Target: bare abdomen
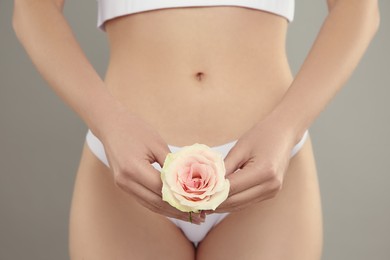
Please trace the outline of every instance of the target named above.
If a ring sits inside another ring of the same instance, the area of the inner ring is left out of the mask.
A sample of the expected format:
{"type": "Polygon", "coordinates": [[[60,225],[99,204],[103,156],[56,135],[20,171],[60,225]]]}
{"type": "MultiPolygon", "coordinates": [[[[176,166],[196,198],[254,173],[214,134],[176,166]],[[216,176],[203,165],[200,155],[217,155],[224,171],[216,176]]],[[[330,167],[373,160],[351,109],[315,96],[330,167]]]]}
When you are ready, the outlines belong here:
{"type": "Polygon", "coordinates": [[[218,145],[237,138],[272,110],[283,95],[292,81],[292,77],[285,53],[285,41],[287,22],[284,18],[268,13],[240,7],[202,7],[198,8],[178,8],[157,10],[124,16],[107,22],[106,26],[111,49],[110,62],[105,80],[107,86],[114,96],[120,100],[133,112],[139,115],[155,127],[168,144],[181,146],[196,142],[206,143],[211,146],[218,145]]]}

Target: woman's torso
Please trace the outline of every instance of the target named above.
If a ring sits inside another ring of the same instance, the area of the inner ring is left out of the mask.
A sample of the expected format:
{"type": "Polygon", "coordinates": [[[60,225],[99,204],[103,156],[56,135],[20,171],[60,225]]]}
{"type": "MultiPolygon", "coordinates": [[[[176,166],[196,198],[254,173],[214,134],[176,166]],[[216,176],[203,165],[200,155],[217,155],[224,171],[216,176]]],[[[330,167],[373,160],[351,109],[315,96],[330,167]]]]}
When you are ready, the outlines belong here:
{"type": "Polygon", "coordinates": [[[191,7],[155,10],[123,16],[106,22],[106,30],[110,45],[110,60],[105,79],[106,85],[112,94],[132,111],[154,126],[168,144],[179,146],[200,142],[212,146],[219,145],[238,138],[247,130],[271,111],[286,91],[293,79],[285,51],[285,44],[288,21],[283,17],[266,12],[242,7],[223,6],[191,7]]]}

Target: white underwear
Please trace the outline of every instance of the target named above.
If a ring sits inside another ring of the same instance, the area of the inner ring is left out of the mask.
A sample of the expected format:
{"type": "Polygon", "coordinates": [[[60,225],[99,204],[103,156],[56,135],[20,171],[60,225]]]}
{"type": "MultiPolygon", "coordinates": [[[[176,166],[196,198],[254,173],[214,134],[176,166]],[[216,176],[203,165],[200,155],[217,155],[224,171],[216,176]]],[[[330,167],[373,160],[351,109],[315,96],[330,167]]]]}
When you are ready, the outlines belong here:
{"type": "MultiPolygon", "coordinates": [[[[205,222],[198,225],[178,219],[167,217],[170,220],[177,226],[181,229],[185,236],[196,246],[201,242],[210,230],[226,217],[230,213],[214,213],[206,216],[205,222]]],[[[100,140],[88,129],[86,136],[86,141],[88,146],[93,154],[103,163],[108,167],[109,167],[108,161],[105,152],[104,147],[100,140]]],[[[210,147],[213,149],[221,153],[225,157],[235,144],[237,140],[232,141],[218,146],[210,147]]],[[[291,157],[293,157],[301,148],[305,142],[308,135],[307,129],[299,142],[294,146],[291,152],[291,157]]],[[[175,152],[179,151],[183,147],[172,146],[174,145],[168,145],[171,152],[175,152]]],[[[156,161],[152,164],[157,170],[162,171],[160,166],[156,161]]]]}

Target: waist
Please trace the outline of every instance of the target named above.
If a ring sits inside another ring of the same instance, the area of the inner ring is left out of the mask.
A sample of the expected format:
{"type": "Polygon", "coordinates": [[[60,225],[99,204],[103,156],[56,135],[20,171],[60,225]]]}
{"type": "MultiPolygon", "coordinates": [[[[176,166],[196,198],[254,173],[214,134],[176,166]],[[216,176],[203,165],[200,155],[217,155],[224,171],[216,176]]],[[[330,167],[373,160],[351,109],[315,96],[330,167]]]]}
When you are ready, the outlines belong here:
{"type": "Polygon", "coordinates": [[[292,75],[284,70],[267,71],[267,75],[260,71],[256,73],[252,67],[236,69],[230,71],[221,70],[217,67],[212,67],[206,70],[202,70],[202,79],[198,79],[193,75],[199,70],[195,69],[191,70],[178,69],[165,73],[151,73],[146,69],[131,69],[126,73],[115,69],[107,71],[106,86],[112,94],[133,113],[144,119],[159,131],[168,143],[178,146],[183,146],[189,143],[200,142],[215,146],[229,141],[238,139],[244,132],[271,112],[282,98],[292,81],[292,75]]]}
{"type": "Polygon", "coordinates": [[[132,112],[139,115],[154,126],[165,137],[168,143],[180,146],[196,141],[216,145],[228,140],[237,139],[241,133],[270,112],[281,98],[292,81],[292,77],[285,53],[286,20],[280,17],[262,12],[231,7],[211,8],[181,8],[169,10],[161,10],[136,14],[109,21],[106,26],[111,48],[109,64],[105,79],[106,84],[112,94],[125,104],[132,112]],[[181,133],[179,138],[176,133],[181,133]]]}

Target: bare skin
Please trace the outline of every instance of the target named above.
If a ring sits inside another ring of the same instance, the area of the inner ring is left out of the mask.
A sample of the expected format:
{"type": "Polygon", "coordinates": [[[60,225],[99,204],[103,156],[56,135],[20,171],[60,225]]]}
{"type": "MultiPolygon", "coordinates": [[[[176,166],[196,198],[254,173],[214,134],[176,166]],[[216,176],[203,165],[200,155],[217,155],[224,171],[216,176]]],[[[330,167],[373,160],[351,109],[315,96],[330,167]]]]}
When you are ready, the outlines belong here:
{"type": "Polygon", "coordinates": [[[83,152],[76,180],[71,213],[70,238],[71,259],[119,259],[175,259],[179,260],[196,259],[208,259],[212,260],[227,259],[320,259],[322,248],[322,220],[320,198],[316,172],[312,150],[311,141],[308,139],[301,151],[291,160],[284,184],[284,188],[280,191],[276,198],[265,201],[243,211],[229,214],[217,227],[213,229],[199,245],[197,251],[177,227],[163,216],[156,214],[141,206],[126,193],[122,192],[113,182],[111,171],[93,155],[87,146],[84,146],[83,152]]]}
{"type": "MultiPolygon", "coordinates": [[[[179,146],[200,142],[213,146],[236,139],[271,111],[290,85],[292,80],[284,48],[285,36],[288,24],[285,19],[271,14],[240,8],[220,7],[216,8],[178,9],[149,12],[117,19],[107,23],[106,28],[112,50],[110,63],[105,80],[107,87],[131,111],[147,121],[157,130],[168,144],[179,146]],[[174,33],[167,37],[164,28],[170,28],[174,33]],[[202,16],[194,27],[194,20],[202,16]],[[201,80],[197,76],[198,72],[203,74],[201,80]],[[231,39],[231,35],[237,35],[236,40],[231,39]]],[[[150,213],[115,188],[109,172],[86,148],[83,155],[75,191],[71,222],[71,250],[74,260],[88,255],[92,259],[100,259],[117,254],[119,259],[171,259],[193,259],[195,251],[178,229],[163,217],[150,213]],[[76,221],[80,216],[91,220],[93,212],[106,212],[103,220],[83,222],[76,221]],[[83,199],[88,198],[99,201],[101,195],[105,202],[97,204],[83,199]],[[151,239],[165,243],[153,243],[153,250],[148,250],[151,239]],[[175,255],[166,254],[171,248],[175,248],[175,255]],[[106,182],[104,189],[94,182],[106,182]],[[90,210],[84,205],[97,205],[90,210]],[[145,223],[154,223],[146,230],[145,223]],[[116,207],[117,201],[127,201],[116,207]],[[100,233],[82,232],[86,229],[100,233]],[[140,237],[143,232],[148,235],[140,237]]],[[[276,252],[282,253],[278,259],[296,254],[296,259],[304,259],[302,253],[308,255],[307,259],[318,259],[321,251],[322,226],[319,194],[311,148],[308,142],[300,155],[295,158],[288,174],[296,177],[286,180],[286,186],[276,199],[230,216],[203,241],[198,250],[198,259],[260,259],[253,256],[264,255],[265,259],[276,252]],[[236,235],[225,238],[227,232],[232,234],[245,234],[245,241],[236,235]],[[264,241],[263,246],[252,246],[257,241],[264,241]],[[287,211],[282,217],[277,217],[281,211],[287,211]],[[292,205],[300,208],[294,212],[292,205]],[[303,229],[295,233],[293,228],[303,229]],[[233,251],[239,255],[233,258],[233,251]],[[252,229],[251,236],[247,231],[252,229]],[[247,251],[249,245],[252,249],[247,251]]]]}
{"type": "MultiPolygon", "coordinates": [[[[288,24],[285,19],[271,14],[242,8],[221,7],[206,9],[202,8],[178,9],[149,12],[108,21],[106,28],[112,50],[110,64],[104,81],[110,92],[134,113],[155,127],[168,144],[179,146],[200,142],[213,146],[222,144],[238,138],[271,111],[291,84],[292,78],[284,51],[285,36],[288,24]],[[171,28],[175,33],[167,37],[164,28],[171,28]],[[208,40],[214,37],[219,41],[208,40]]],[[[82,158],[75,190],[71,217],[71,250],[73,259],[81,259],[82,255],[94,259],[105,259],[113,255],[123,259],[194,259],[195,250],[177,228],[163,217],[150,213],[117,189],[111,181],[111,173],[85,148],[82,158]],[[153,240],[165,243],[153,243],[153,250],[147,250],[153,240]],[[100,220],[93,216],[102,214],[98,212],[106,212],[100,220]],[[175,255],[168,254],[170,248],[175,248],[175,255]],[[92,234],[83,230],[95,230],[92,234]],[[79,217],[89,220],[80,222],[79,217]],[[94,205],[91,209],[85,205],[94,205]]],[[[200,244],[197,259],[241,259],[258,259],[261,253],[265,258],[280,251],[279,259],[296,254],[296,259],[304,259],[302,253],[308,255],[308,259],[318,259],[321,251],[322,225],[318,185],[309,141],[302,152],[294,160],[288,174],[296,177],[286,180],[286,187],[276,199],[230,216],[200,244]],[[252,247],[256,241],[264,241],[263,246],[252,247]],[[245,243],[237,242],[245,235],[245,243]],[[277,217],[281,211],[287,212],[281,217],[277,217]],[[300,208],[294,212],[292,205],[300,208]],[[232,235],[224,239],[226,232],[232,235]],[[294,228],[303,229],[295,233],[294,228]],[[252,230],[249,236],[246,230],[252,230]]]]}
{"type": "Polygon", "coordinates": [[[284,45],[288,23],[285,19],[268,13],[251,10],[246,8],[220,7],[202,8],[183,8],[151,11],[115,19],[106,23],[106,28],[111,50],[110,61],[105,79],[105,83],[110,92],[134,114],[138,115],[152,125],[161,135],[167,143],[176,146],[182,146],[198,141],[212,146],[219,145],[240,137],[244,132],[270,112],[279,101],[293,80],[288,63],[284,45]],[[168,33],[165,28],[172,28],[168,33]]]}
{"type": "Polygon", "coordinates": [[[111,58],[105,80],[101,81],[81,52],[60,12],[63,5],[62,0],[15,0],[14,29],[40,72],[58,94],[72,107],[103,142],[111,169],[104,166],[85,145],[77,175],[70,218],[70,254],[72,259],[297,259],[320,259],[322,247],[322,231],[321,208],[315,165],[310,139],[305,144],[300,152],[290,161],[289,151],[340,88],[353,70],[375,32],[378,24],[377,1],[369,0],[359,2],[348,0],[328,1],[330,12],[312,49],[294,80],[285,55],[285,38],[288,24],[284,18],[267,12],[235,7],[181,8],[151,11],[117,18],[105,23],[111,50],[111,58]],[[161,166],[168,151],[167,144],[181,146],[197,142],[215,146],[235,139],[239,140],[225,159],[226,168],[231,187],[228,199],[218,208],[216,212],[234,212],[208,234],[197,250],[165,216],[173,216],[184,220],[187,216],[161,201],[161,184],[157,172],[148,164],[157,161],[161,166]]]}

